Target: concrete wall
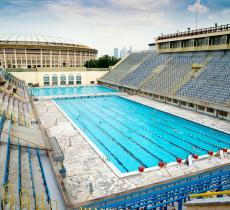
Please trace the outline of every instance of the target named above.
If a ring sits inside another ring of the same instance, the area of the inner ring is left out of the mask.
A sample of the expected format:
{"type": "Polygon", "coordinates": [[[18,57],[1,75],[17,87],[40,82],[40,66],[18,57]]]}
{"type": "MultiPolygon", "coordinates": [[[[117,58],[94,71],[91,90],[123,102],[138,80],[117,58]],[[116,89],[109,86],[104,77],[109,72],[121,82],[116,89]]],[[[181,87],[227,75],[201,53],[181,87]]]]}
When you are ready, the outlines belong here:
{"type": "Polygon", "coordinates": [[[13,75],[22,80],[25,80],[26,84],[30,83],[37,84],[37,83],[41,86],[43,86],[44,83],[43,78],[45,74],[48,74],[50,78],[50,85],[52,80],[52,75],[55,74],[58,76],[58,85],[60,85],[60,77],[62,74],[66,75],[66,81],[68,85],[68,76],[69,74],[73,74],[75,77],[76,80],[76,75],[81,75],[82,80],[82,84],[85,85],[89,84],[93,81],[96,85],[98,79],[105,75],[108,71],[84,71],[86,70],[77,71],[71,70],[73,71],[58,71],[52,70],[54,71],[47,70],[49,71],[40,71],[22,72],[11,72],[13,75]]]}

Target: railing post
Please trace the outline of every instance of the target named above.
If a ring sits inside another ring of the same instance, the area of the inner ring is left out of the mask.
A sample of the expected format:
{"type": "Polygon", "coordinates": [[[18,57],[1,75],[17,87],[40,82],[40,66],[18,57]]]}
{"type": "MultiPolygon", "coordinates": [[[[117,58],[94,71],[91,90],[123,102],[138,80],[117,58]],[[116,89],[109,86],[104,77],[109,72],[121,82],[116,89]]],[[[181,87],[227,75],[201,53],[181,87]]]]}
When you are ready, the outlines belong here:
{"type": "Polygon", "coordinates": [[[181,198],[179,201],[178,199],[178,210],[182,210],[183,206],[183,203],[181,198]]]}
{"type": "MultiPolygon", "coordinates": [[[[220,185],[217,190],[217,192],[222,191],[223,191],[222,186],[222,177],[220,176],[219,178],[218,185],[220,185]]],[[[223,195],[217,195],[217,198],[223,197],[223,195]]]]}

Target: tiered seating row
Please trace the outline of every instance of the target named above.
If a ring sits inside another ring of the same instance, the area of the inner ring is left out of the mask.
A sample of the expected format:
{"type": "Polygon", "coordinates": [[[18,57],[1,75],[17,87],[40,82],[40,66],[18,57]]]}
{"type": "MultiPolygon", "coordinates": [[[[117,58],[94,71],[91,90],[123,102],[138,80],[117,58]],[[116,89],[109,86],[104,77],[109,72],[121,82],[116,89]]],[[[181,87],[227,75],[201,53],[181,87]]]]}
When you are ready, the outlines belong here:
{"type": "Polygon", "coordinates": [[[103,77],[102,80],[111,81],[109,82],[116,83],[118,82],[137,65],[150,55],[150,52],[146,51],[146,52],[137,53],[133,53],[131,54],[118,65],[108,74],[103,77]]]}
{"type": "Polygon", "coordinates": [[[6,83],[11,84],[12,84],[20,88],[21,88],[25,85],[24,82],[15,77],[4,69],[1,68],[0,71],[0,76],[4,77],[5,80],[9,82],[6,83]]]}
{"type": "Polygon", "coordinates": [[[194,63],[198,64],[202,63],[205,59],[206,57],[205,55],[201,56],[190,56],[184,55],[186,56],[179,55],[181,56],[176,56],[172,57],[170,61],[166,64],[164,70],[159,73],[159,74],[143,85],[142,89],[146,90],[166,93],[170,94],[174,88],[175,87],[187,76],[192,73],[192,64],[194,63]]]}
{"type": "Polygon", "coordinates": [[[12,120],[4,126],[4,130],[8,126],[8,134],[2,137],[0,145],[0,153],[2,156],[0,163],[0,168],[4,168],[4,170],[0,170],[0,178],[1,182],[0,191],[0,200],[2,206],[7,206],[10,201],[14,200],[14,205],[20,207],[25,208],[29,206],[33,209],[37,208],[44,209],[50,209],[51,196],[50,195],[49,190],[44,171],[39,148],[36,150],[28,148],[22,147],[18,142],[18,145],[11,145],[11,139],[10,132],[11,130],[12,120]],[[7,135],[7,143],[5,143],[5,139],[7,135]]]}
{"type": "Polygon", "coordinates": [[[138,87],[140,83],[149,77],[154,71],[157,67],[163,64],[167,61],[168,55],[153,53],[151,53],[151,55],[137,68],[133,72],[129,74],[124,78],[122,79],[120,83],[123,85],[135,87],[138,87]]]}
{"type": "Polygon", "coordinates": [[[210,191],[220,191],[230,189],[230,168],[228,165],[227,167],[219,169],[215,171],[208,172],[191,177],[186,178],[160,185],[156,185],[150,188],[127,194],[118,196],[114,198],[107,198],[99,202],[85,207],[85,208],[110,209],[169,209],[176,209],[180,210],[184,209],[183,207],[183,203],[190,199],[188,195],[210,191]]]}
{"type": "MultiPolygon", "coordinates": [[[[207,52],[164,53],[160,54],[153,51],[148,53],[148,56],[140,61],[141,62],[133,64],[131,57],[132,54],[128,57],[100,80],[102,83],[109,83],[113,85],[123,86],[125,87],[155,94],[162,94],[183,96],[192,99],[196,99],[207,102],[221,104],[230,103],[230,53],[225,51],[207,52]],[[198,73],[193,69],[198,67],[198,73]],[[124,64],[129,64],[128,67],[124,64]],[[133,68],[133,71],[128,70],[133,68]]],[[[136,57],[138,57],[138,53],[134,53],[136,57]]],[[[144,54],[140,51],[139,56],[144,54]]]]}
{"type": "Polygon", "coordinates": [[[177,93],[179,95],[194,98],[205,101],[217,103],[225,103],[229,101],[230,99],[230,53],[228,53],[223,56],[220,55],[213,58],[204,69],[204,70],[199,76],[195,77],[181,88],[177,93]]]}
{"type": "Polygon", "coordinates": [[[13,115],[13,121],[19,125],[26,126],[30,126],[31,124],[34,120],[34,116],[30,102],[26,102],[18,100],[18,99],[5,93],[0,93],[0,104],[2,104],[1,110],[1,114],[5,109],[6,111],[6,115],[7,119],[9,119],[11,114],[13,115]]]}
{"type": "Polygon", "coordinates": [[[25,126],[29,126],[34,122],[36,121],[33,110],[25,83],[25,82],[18,79],[3,69],[0,69],[0,115],[5,109],[6,113],[6,118],[7,116],[8,120],[12,112],[13,116],[14,123],[15,122],[16,122],[20,125],[25,126]],[[15,90],[16,88],[16,92],[15,94],[15,90]]]}

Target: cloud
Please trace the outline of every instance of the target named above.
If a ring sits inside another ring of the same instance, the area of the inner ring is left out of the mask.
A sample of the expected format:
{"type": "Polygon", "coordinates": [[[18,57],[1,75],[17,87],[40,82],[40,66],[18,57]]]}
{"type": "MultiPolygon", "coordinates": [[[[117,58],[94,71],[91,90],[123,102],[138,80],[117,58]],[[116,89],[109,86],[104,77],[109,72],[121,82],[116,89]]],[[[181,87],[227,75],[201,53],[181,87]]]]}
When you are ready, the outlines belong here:
{"type": "MultiPolygon", "coordinates": [[[[132,45],[134,50],[142,50],[148,48],[147,43],[154,42],[154,38],[162,33],[171,33],[184,30],[188,27],[194,25],[194,12],[197,5],[192,3],[196,0],[102,0],[0,0],[0,13],[1,31],[4,32],[42,34],[64,37],[74,40],[79,43],[94,47],[99,50],[99,55],[107,53],[112,54],[114,46],[120,49],[124,46],[128,47],[132,45]]],[[[200,16],[199,25],[206,27],[213,24],[212,22],[216,15],[218,22],[229,19],[229,13],[224,11],[228,0],[218,0],[218,4],[212,0],[203,0],[199,6],[201,15],[200,16]]]]}
{"type": "Polygon", "coordinates": [[[225,8],[225,9],[214,12],[208,15],[208,21],[211,23],[218,23],[219,25],[222,24],[229,24],[230,20],[230,10],[229,8],[225,8]]]}
{"type": "Polygon", "coordinates": [[[189,11],[193,13],[197,11],[198,8],[199,13],[204,13],[208,11],[208,8],[204,5],[199,2],[201,1],[199,1],[195,2],[192,6],[191,4],[187,6],[189,7],[187,7],[188,11],[189,11]]]}

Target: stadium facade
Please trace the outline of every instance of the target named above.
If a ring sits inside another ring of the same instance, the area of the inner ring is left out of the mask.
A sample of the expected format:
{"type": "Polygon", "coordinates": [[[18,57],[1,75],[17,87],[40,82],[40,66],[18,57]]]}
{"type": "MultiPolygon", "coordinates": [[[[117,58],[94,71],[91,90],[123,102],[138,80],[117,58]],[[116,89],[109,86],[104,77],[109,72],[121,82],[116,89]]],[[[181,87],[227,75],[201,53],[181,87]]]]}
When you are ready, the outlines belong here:
{"type": "Polygon", "coordinates": [[[7,34],[0,34],[0,66],[6,69],[19,78],[26,81],[27,84],[39,84],[40,86],[47,85],[62,85],[85,84],[96,83],[97,79],[103,75],[108,69],[102,69],[102,71],[95,69],[87,72],[85,66],[85,62],[97,58],[97,50],[84,45],[78,44],[71,40],[51,36],[37,35],[7,34]],[[15,72],[21,72],[19,74],[15,72]]]}
{"type": "Polygon", "coordinates": [[[96,58],[97,54],[97,50],[91,48],[87,46],[77,44],[72,41],[67,40],[62,38],[58,38],[50,36],[34,35],[7,34],[0,34],[0,65],[7,69],[23,68],[28,69],[41,68],[46,67],[84,67],[85,62],[96,58]]]}

